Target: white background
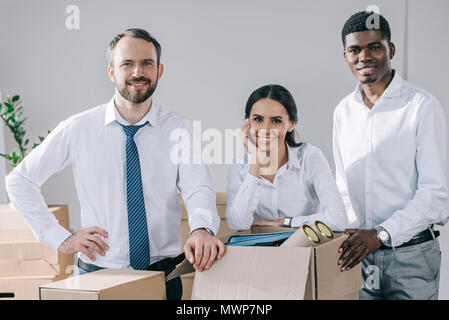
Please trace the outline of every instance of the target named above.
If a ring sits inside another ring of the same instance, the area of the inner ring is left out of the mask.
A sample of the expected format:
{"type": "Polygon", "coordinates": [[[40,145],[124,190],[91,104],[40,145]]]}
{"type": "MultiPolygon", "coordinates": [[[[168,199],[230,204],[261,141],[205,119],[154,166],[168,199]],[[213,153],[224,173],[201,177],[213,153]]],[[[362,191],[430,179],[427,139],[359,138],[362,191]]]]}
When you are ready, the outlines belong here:
{"type": "MultiPolygon", "coordinates": [[[[295,0],[239,0],[93,1],[23,1],[1,0],[0,5],[0,91],[5,95],[21,94],[25,109],[27,133],[32,143],[67,117],[108,101],[113,95],[113,86],[107,77],[105,52],[107,45],[114,35],[129,27],[139,27],[150,31],[162,45],[162,61],[165,65],[165,72],[155,95],[164,107],[178,112],[193,120],[202,120],[202,129],[216,128],[224,132],[224,128],[239,128],[243,120],[244,107],[249,94],[261,85],[275,83],[283,85],[291,91],[299,108],[300,123],[297,128],[301,139],[321,148],[333,168],[332,147],[332,112],[337,103],[355,87],[356,82],[343,60],[343,50],[340,34],[343,24],[350,15],[371,5],[376,5],[389,21],[396,50],[393,66],[406,79],[422,86],[436,96],[445,107],[448,118],[449,94],[449,42],[447,42],[449,2],[444,0],[348,1],[318,0],[299,1],[295,0]],[[80,30],[66,29],[66,7],[72,4],[80,8],[80,30]]],[[[42,188],[48,204],[69,204],[71,229],[79,229],[79,205],[70,168],[51,177],[42,188]]],[[[440,299],[449,299],[449,229],[446,225],[440,238],[443,256],[440,292],[440,299]]],[[[226,191],[226,165],[211,165],[210,169],[218,192],[226,191]]],[[[10,134],[6,129],[0,135],[0,146],[9,151],[15,146],[10,134]]],[[[0,189],[0,201],[7,201],[3,184],[0,189]]],[[[0,164],[0,175],[4,173],[0,164]]],[[[12,170],[7,164],[6,171],[12,170]]]]}

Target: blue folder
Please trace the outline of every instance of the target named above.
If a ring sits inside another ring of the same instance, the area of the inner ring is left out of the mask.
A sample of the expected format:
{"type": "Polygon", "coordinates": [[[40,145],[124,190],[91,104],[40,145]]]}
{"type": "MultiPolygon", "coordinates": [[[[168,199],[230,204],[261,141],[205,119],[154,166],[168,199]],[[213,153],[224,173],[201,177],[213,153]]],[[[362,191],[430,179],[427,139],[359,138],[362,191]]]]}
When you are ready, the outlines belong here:
{"type": "Polygon", "coordinates": [[[288,232],[283,232],[262,234],[244,235],[240,235],[232,236],[226,244],[228,246],[277,246],[281,244],[295,232],[293,230],[288,232]]]}

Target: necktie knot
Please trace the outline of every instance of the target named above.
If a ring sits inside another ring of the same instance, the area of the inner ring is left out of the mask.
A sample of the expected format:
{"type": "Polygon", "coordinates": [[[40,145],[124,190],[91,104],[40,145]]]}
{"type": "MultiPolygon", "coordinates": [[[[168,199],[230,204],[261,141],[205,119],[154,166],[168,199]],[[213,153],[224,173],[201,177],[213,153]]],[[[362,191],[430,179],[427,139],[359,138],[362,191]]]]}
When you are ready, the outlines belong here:
{"type": "Polygon", "coordinates": [[[129,137],[133,138],[136,133],[140,128],[148,123],[148,122],[143,123],[145,124],[139,125],[128,125],[128,126],[120,124],[122,127],[128,139],[129,137]]]}

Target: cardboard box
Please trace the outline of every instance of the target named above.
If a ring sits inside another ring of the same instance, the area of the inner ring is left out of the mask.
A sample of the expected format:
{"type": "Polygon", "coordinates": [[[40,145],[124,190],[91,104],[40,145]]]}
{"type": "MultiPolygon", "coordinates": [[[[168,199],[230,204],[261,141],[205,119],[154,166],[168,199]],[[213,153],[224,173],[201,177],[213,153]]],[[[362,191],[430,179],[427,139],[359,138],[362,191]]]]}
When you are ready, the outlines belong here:
{"type": "Polygon", "coordinates": [[[51,283],[40,286],[40,299],[43,300],[162,300],[166,299],[166,293],[164,276],[164,272],[148,271],[105,269],[104,269],[98,271],[72,277],[64,280],[51,283]]]}
{"type": "MultiPolygon", "coordinates": [[[[226,193],[225,192],[221,193],[216,193],[216,201],[217,211],[220,218],[220,227],[217,236],[221,237],[234,231],[227,225],[226,218],[226,193]]],[[[188,217],[186,209],[183,202],[182,198],[180,197],[180,201],[182,212],[181,230],[181,234],[182,245],[184,245],[190,233],[190,228],[188,222],[188,217]]],[[[193,283],[195,273],[191,273],[180,276],[183,283],[183,293],[182,300],[190,300],[191,295],[192,291],[193,283]]]]}
{"type": "Polygon", "coordinates": [[[27,261],[12,259],[2,259],[0,262],[0,297],[11,299],[34,299],[38,299],[39,295],[39,285],[51,282],[59,279],[60,277],[57,272],[49,263],[44,260],[27,260],[27,261]]]}
{"type": "MultiPolygon", "coordinates": [[[[12,208],[7,204],[0,204],[0,241],[17,240],[21,240],[25,241],[32,240],[37,240],[33,233],[29,227],[27,222],[25,218],[21,213],[16,210],[12,208]]],[[[49,206],[49,210],[54,214],[60,225],[69,230],[69,224],[68,207],[64,205],[57,205],[55,206],[49,206]]]]}
{"type": "Polygon", "coordinates": [[[8,259],[0,260],[0,277],[6,277],[29,276],[56,276],[58,273],[49,263],[44,260],[20,260],[8,259]]]}
{"type": "MultiPolygon", "coordinates": [[[[19,212],[8,205],[3,205],[0,205],[0,299],[6,299],[35,300],[39,299],[39,286],[51,282],[67,278],[70,275],[65,273],[67,268],[74,263],[74,255],[66,255],[55,250],[49,246],[37,240],[29,227],[25,217],[19,212]]],[[[67,206],[57,206],[49,206],[49,210],[54,214],[59,223],[69,231],[69,219],[67,206]]]]}
{"type": "Polygon", "coordinates": [[[39,300],[39,286],[50,282],[55,281],[56,277],[50,276],[23,276],[21,277],[8,277],[0,278],[0,300],[39,300]]]}
{"type": "Polygon", "coordinates": [[[337,260],[339,256],[338,249],[348,235],[336,234],[335,239],[315,247],[248,247],[228,246],[225,256],[220,260],[215,262],[211,269],[200,272],[196,272],[192,292],[192,300],[215,299],[271,300],[298,299],[318,300],[329,299],[355,299],[357,293],[362,287],[361,263],[349,271],[341,272],[337,264],[337,260]]]}
{"type": "Polygon", "coordinates": [[[192,289],[193,287],[194,277],[195,273],[193,272],[194,273],[190,273],[182,275],[181,274],[181,278],[183,289],[183,294],[181,300],[191,300],[192,289]]]}
{"type": "Polygon", "coordinates": [[[50,246],[37,240],[32,240],[28,241],[0,241],[0,260],[6,259],[11,260],[45,260],[59,273],[65,273],[68,266],[73,264],[74,260],[74,254],[67,255],[51,248],[50,246]]]}

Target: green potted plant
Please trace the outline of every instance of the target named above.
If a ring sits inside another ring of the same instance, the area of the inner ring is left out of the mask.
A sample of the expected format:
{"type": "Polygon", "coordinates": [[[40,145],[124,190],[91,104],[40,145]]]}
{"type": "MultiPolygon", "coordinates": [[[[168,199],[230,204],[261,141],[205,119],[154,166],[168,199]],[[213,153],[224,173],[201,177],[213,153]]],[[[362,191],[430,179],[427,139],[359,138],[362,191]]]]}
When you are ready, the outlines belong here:
{"type": "MultiPolygon", "coordinates": [[[[14,95],[13,97],[7,96],[6,100],[2,104],[0,100],[0,115],[6,125],[10,130],[19,148],[14,149],[10,154],[6,154],[0,153],[1,156],[8,160],[13,168],[17,166],[24,158],[28,149],[29,139],[25,139],[25,134],[24,123],[27,118],[22,116],[23,112],[23,106],[21,106],[20,95],[14,95]]],[[[32,149],[33,149],[42,143],[45,138],[46,137],[38,136],[39,141],[33,144],[32,149]]]]}

